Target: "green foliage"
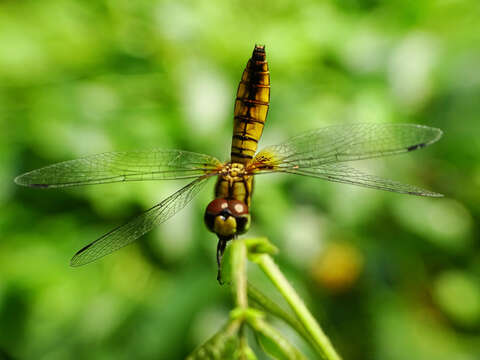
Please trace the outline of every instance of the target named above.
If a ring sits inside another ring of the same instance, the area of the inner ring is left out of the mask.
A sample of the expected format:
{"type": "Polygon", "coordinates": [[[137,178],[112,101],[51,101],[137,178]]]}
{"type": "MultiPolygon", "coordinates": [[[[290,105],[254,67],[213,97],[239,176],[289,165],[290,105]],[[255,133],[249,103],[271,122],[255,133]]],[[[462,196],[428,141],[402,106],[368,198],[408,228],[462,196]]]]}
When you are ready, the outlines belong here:
{"type": "Polygon", "coordinates": [[[288,339],[283,336],[273,327],[265,321],[265,313],[248,306],[247,291],[251,292],[250,297],[252,297],[268,311],[283,318],[301,335],[310,342],[319,357],[329,360],[340,360],[340,358],[321,329],[283,275],[276,266],[268,253],[276,248],[265,238],[243,240],[237,239],[230,245],[230,251],[226,253],[225,262],[222,262],[222,270],[230,267],[229,271],[232,282],[232,288],[236,306],[231,312],[231,321],[225,328],[194,352],[192,358],[201,358],[205,356],[211,356],[215,358],[219,356],[231,357],[233,355],[225,350],[225,342],[237,333],[238,339],[236,355],[240,359],[251,358],[253,353],[247,344],[244,330],[244,326],[248,324],[253,331],[258,342],[264,352],[276,359],[287,360],[302,360],[307,358],[291,344],[288,339]],[[274,302],[251,286],[247,286],[247,279],[246,264],[247,258],[253,259],[260,267],[286,300],[297,317],[297,320],[292,318],[274,302]]]}
{"type": "Polygon", "coordinates": [[[196,360],[211,359],[215,360],[228,359],[237,359],[236,353],[239,347],[239,340],[238,333],[240,324],[237,320],[228,324],[210,339],[193,352],[190,356],[187,357],[187,360],[196,360]]]}

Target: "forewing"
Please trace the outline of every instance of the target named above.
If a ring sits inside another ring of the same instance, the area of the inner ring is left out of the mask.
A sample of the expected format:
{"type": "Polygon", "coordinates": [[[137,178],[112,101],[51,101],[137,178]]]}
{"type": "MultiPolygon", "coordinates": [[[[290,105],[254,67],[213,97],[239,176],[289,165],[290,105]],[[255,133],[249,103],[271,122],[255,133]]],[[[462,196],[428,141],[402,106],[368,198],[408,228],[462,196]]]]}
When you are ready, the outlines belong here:
{"type": "Polygon", "coordinates": [[[131,243],[149,231],[155,226],[163,223],[188,204],[204,185],[210,176],[203,176],[190,183],[173,194],[158,204],[147,210],[127,223],[111,231],[95,241],[78,251],[71,260],[71,266],[81,266],[96,260],[117,250],[131,243]]]}
{"type": "Polygon", "coordinates": [[[282,144],[269,147],[264,149],[257,154],[248,168],[249,173],[253,174],[275,172],[284,172],[316,177],[331,181],[402,193],[424,196],[438,197],[443,195],[414,186],[401,183],[366,174],[343,164],[345,162],[372,158],[408,152],[430,145],[439,139],[442,134],[442,130],[425,126],[410,124],[348,124],[328,127],[307,132],[293,138],[282,144]]]}
{"type": "Polygon", "coordinates": [[[14,180],[17,184],[26,186],[44,188],[63,187],[129,181],[183,179],[193,178],[208,174],[214,173],[222,163],[215,158],[207,155],[177,150],[166,150],[156,149],[148,151],[113,152],[94,155],[55,164],[29,172],[19,176],[14,180]]]}
{"type": "Polygon", "coordinates": [[[443,195],[438,193],[432,192],[413,185],[405,184],[392,180],[386,179],[372,175],[366,174],[359,170],[345,165],[346,164],[327,164],[317,168],[287,170],[286,172],[296,174],[315,177],[335,182],[350,184],[365,187],[383,190],[420,196],[435,197],[442,197],[443,195]]]}
{"type": "MultiPolygon", "coordinates": [[[[347,124],[327,127],[307,132],[292,138],[283,144],[272,146],[260,151],[253,161],[254,164],[268,164],[271,169],[275,166],[275,170],[303,168],[313,168],[326,164],[365,159],[397,154],[412,151],[424,147],[433,143],[441,137],[442,131],[436,128],[412,124],[347,124]]],[[[268,166],[262,168],[268,170],[268,166]]]]}

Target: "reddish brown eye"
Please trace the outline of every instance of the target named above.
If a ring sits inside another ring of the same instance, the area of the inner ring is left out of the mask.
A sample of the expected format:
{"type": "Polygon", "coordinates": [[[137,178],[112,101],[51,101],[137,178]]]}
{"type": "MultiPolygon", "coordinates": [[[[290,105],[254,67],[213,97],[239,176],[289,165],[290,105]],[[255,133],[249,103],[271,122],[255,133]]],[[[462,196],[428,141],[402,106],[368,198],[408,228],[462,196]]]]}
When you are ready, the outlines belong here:
{"type": "Polygon", "coordinates": [[[238,216],[248,214],[248,208],[246,204],[240,201],[236,200],[229,200],[228,203],[228,207],[233,216],[238,216]]]}
{"type": "Polygon", "coordinates": [[[205,223],[207,227],[210,231],[215,232],[214,224],[215,220],[216,217],[220,215],[224,210],[228,208],[228,203],[226,199],[220,198],[218,198],[210,202],[205,211],[204,218],[205,223]]]}
{"type": "Polygon", "coordinates": [[[226,199],[220,198],[218,198],[210,202],[206,209],[206,213],[215,214],[217,214],[228,207],[228,203],[226,199]]]}

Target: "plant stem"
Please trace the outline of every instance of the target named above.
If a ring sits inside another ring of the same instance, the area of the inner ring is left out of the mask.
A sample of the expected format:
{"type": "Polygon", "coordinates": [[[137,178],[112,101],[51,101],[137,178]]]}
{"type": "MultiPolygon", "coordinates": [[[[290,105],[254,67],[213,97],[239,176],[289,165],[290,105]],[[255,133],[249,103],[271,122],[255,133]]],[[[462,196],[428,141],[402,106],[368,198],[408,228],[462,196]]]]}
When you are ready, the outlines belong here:
{"type": "Polygon", "coordinates": [[[319,348],[324,359],[331,360],[341,360],[341,358],[334,349],[330,341],[306,307],[301,299],[279,269],[270,256],[266,254],[255,256],[255,261],[269,278],[279,291],[288,303],[308,333],[313,339],[319,348]]]}
{"type": "Polygon", "coordinates": [[[259,342],[267,353],[276,359],[302,360],[306,360],[306,357],[297,349],[282,335],[262,318],[258,317],[249,319],[249,324],[255,332],[259,342]]]}
{"type": "MultiPolygon", "coordinates": [[[[247,289],[247,275],[246,271],[247,255],[247,247],[243,241],[234,241],[231,250],[232,251],[231,264],[231,271],[233,283],[233,288],[236,306],[237,309],[242,309],[246,310],[248,306],[247,289]]],[[[242,360],[246,360],[248,356],[247,354],[250,350],[248,346],[245,330],[245,321],[243,320],[239,330],[239,343],[240,357],[242,360]]]]}
{"type": "Polygon", "coordinates": [[[234,241],[231,246],[232,256],[231,266],[232,266],[231,272],[233,275],[232,279],[233,281],[233,287],[236,305],[237,308],[245,309],[248,307],[247,292],[247,276],[246,271],[247,249],[244,241],[234,241]]]}
{"type": "Polygon", "coordinates": [[[265,310],[272,315],[276,316],[284,321],[297,331],[300,336],[301,336],[315,348],[320,352],[321,352],[317,344],[306,330],[302,323],[301,323],[292,315],[287,312],[280,306],[270,299],[259,290],[252,285],[253,284],[248,283],[248,297],[259,306],[265,310]]]}

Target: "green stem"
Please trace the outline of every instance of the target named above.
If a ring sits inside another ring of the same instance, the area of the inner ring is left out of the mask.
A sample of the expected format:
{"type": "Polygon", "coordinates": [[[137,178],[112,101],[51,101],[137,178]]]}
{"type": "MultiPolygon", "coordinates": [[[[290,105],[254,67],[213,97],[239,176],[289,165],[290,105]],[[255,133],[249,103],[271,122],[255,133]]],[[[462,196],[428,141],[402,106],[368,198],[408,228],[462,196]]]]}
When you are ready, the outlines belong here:
{"type": "Polygon", "coordinates": [[[306,307],[301,299],[287,280],[269,255],[264,254],[255,256],[255,261],[274,284],[290,306],[307,332],[313,339],[321,350],[321,353],[325,360],[341,360],[341,358],[334,349],[330,341],[306,307]]]}
{"type": "MultiPolygon", "coordinates": [[[[246,271],[247,255],[247,247],[243,241],[233,241],[231,248],[231,272],[232,276],[235,301],[236,305],[236,309],[246,310],[248,308],[247,287],[247,275],[246,271]]],[[[245,332],[245,321],[242,321],[239,331],[239,341],[240,359],[247,359],[248,355],[249,349],[245,332]]]]}
{"type": "Polygon", "coordinates": [[[256,317],[247,319],[249,324],[255,332],[259,342],[267,353],[276,359],[302,360],[306,360],[305,356],[297,349],[282,335],[274,328],[260,317],[256,317]]]}
{"type": "Polygon", "coordinates": [[[269,313],[281,319],[291,326],[295,330],[321,354],[321,350],[317,344],[310,335],[310,334],[306,332],[305,327],[294,317],[290,314],[286,312],[283,308],[270,299],[259,290],[249,283],[248,284],[248,295],[249,299],[256,303],[260,307],[265,310],[269,313]]]}
{"type": "Polygon", "coordinates": [[[244,241],[234,241],[231,246],[231,250],[232,254],[231,259],[231,269],[233,284],[233,288],[236,305],[237,308],[244,309],[248,308],[247,291],[247,276],[246,271],[247,249],[244,241]]]}

